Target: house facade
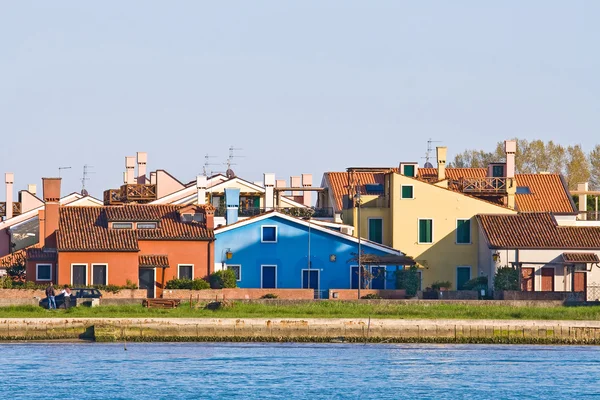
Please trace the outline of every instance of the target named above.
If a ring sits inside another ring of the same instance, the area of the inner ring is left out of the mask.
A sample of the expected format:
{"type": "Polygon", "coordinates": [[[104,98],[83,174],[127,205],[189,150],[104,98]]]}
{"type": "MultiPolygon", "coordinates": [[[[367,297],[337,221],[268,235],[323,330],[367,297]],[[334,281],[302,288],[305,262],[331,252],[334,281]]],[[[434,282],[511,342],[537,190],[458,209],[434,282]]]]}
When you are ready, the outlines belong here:
{"type": "MultiPolygon", "coordinates": [[[[231,269],[235,271],[239,288],[312,288],[319,292],[331,289],[358,289],[358,263],[356,258],[359,247],[358,238],[304,219],[297,218],[275,211],[271,211],[264,214],[215,229],[216,243],[215,247],[216,269],[231,269]]],[[[395,289],[394,272],[400,265],[377,265],[369,267],[371,273],[361,285],[373,289],[395,289]]],[[[402,252],[371,241],[360,240],[361,254],[379,256],[404,256],[402,252]]],[[[406,263],[410,263],[410,259],[406,258],[406,263]]]]}

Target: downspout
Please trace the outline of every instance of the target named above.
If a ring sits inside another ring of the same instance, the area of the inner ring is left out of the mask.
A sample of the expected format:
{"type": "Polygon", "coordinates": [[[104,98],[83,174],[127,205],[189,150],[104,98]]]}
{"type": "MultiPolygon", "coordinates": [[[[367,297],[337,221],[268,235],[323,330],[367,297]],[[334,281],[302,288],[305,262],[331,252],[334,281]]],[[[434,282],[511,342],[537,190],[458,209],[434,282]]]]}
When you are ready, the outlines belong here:
{"type": "Polygon", "coordinates": [[[517,249],[515,249],[515,262],[517,267],[518,277],[518,290],[521,291],[522,291],[522,278],[521,265],[519,261],[519,250],[517,249]]]}

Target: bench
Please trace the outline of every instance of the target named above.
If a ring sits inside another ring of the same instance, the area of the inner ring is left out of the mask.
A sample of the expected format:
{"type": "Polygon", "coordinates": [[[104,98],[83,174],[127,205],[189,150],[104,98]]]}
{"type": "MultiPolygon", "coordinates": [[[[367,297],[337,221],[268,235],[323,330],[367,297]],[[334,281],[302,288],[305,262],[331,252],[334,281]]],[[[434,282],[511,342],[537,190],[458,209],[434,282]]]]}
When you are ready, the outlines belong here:
{"type": "Polygon", "coordinates": [[[176,299],[145,299],[143,302],[143,306],[147,308],[163,308],[161,309],[175,308],[179,306],[181,301],[182,300],[176,299]]]}

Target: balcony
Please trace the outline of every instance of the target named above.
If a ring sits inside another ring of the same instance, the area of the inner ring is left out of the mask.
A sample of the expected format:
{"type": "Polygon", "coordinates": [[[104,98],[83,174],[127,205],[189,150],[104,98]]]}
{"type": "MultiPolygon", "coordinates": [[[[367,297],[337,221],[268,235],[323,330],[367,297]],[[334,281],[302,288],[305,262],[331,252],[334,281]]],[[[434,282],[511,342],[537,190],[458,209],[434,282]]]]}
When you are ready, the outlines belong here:
{"type": "Polygon", "coordinates": [[[449,189],[472,194],[482,194],[503,195],[507,194],[507,185],[508,179],[503,177],[485,177],[481,178],[477,177],[475,178],[463,178],[456,180],[449,180],[448,185],[449,189]]]}
{"type": "MultiPolygon", "coordinates": [[[[271,209],[280,212],[284,214],[300,218],[333,218],[334,214],[332,207],[322,208],[287,207],[275,207],[271,209]]],[[[267,212],[268,209],[257,207],[238,208],[238,217],[253,217],[267,212]]],[[[215,217],[222,217],[226,216],[226,207],[220,207],[215,210],[215,217]]]]}
{"type": "MultiPolygon", "coordinates": [[[[12,212],[13,217],[21,214],[22,212],[21,203],[19,202],[13,202],[12,204],[13,214],[12,212]]],[[[0,217],[5,217],[6,215],[6,203],[4,202],[0,202],[0,217]]]]}
{"type": "Polygon", "coordinates": [[[104,205],[115,205],[132,202],[139,203],[147,203],[157,199],[156,190],[156,185],[132,184],[126,184],[117,189],[109,189],[104,192],[104,205]]]}

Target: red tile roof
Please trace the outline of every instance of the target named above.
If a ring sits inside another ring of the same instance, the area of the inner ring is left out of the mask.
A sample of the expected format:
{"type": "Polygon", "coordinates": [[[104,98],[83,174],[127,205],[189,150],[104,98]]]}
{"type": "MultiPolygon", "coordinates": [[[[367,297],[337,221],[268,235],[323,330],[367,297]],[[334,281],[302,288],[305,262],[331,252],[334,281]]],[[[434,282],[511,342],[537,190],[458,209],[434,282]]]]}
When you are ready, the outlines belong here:
{"type": "Polygon", "coordinates": [[[207,229],[205,224],[193,221],[187,222],[182,222],[177,211],[182,206],[170,205],[124,205],[122,206],[94,207],[61,207],[60,214],[59,229],[57,233],[58,249],[62,251],[139,251],[138,240],[214,240],[213,230],[207,229]],[[108,229],[108,222],[121,221],[159,221],[158,228],[133,230],[123,229],[108,229]],[[116,218],[109,221],[109,217],[116,218]]]}
{"type": "Polygon", "coordinates": [[[528,249],[600,249],[600,227],[590,227],[558,226],[550,213],[523,213],[515,215],[478,215],[477,218],[491,248],[528,249]]]}
{"type": "Polygon", "coordinates": [[[600,263],[600,259],[596,253],[563,253],[562,255],[564,262],[569,263],[600,263]]]}
{"type": "Polygon", "coordinates": [[[168,268],[169,266],[168,255],[141,255],[138,257],[139,263],[139,267],[151,267],[168,268]]]}
{"type": "Polygon", "coordinates": [[[325,174],[333,193],[333,197],[335,201],[335,207],[336,211],[342,210],[344,205],[344,198],[348,198],[349,186],[360,183],[359,189],[361,194],[367,194],[365,185],[370,184],[383,184],[384,182],[385,172],[353,172],[349,174],[348,172],[326,172],[325,174]]]}

